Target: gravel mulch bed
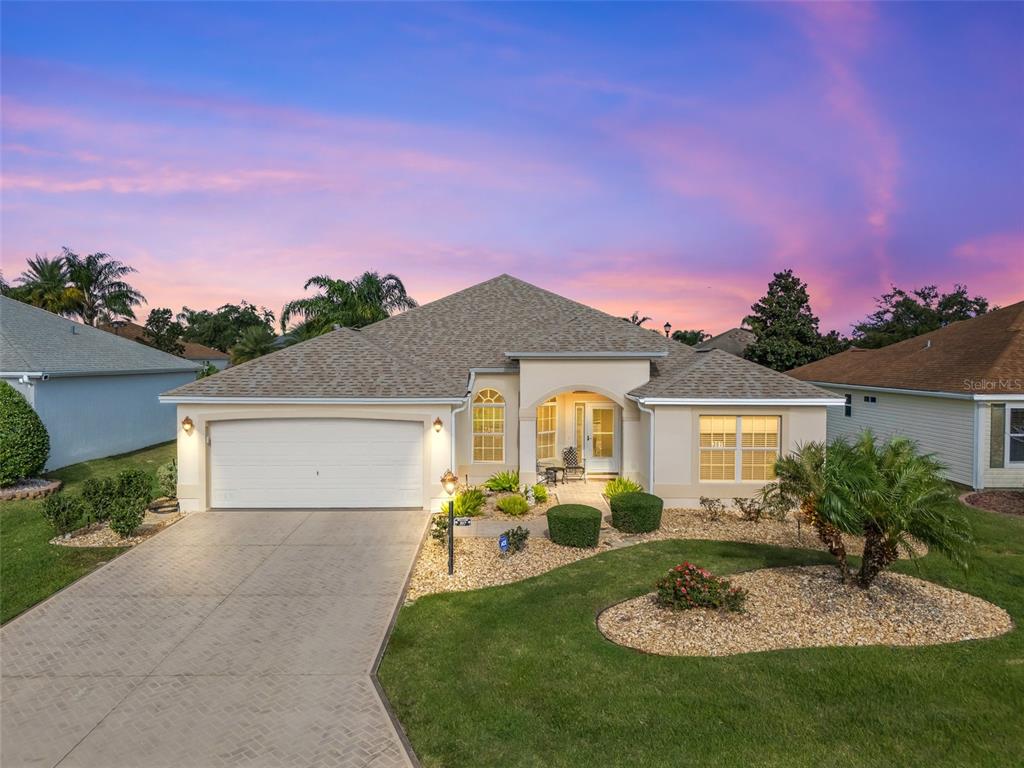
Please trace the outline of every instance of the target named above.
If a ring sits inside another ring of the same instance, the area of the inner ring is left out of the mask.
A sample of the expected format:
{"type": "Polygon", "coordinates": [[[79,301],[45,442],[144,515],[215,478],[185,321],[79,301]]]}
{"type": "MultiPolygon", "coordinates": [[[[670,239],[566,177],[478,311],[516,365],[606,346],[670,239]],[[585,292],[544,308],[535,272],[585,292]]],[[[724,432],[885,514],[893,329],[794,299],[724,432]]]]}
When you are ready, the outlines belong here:
{"type": "Polygon", "coordinates": [[[183,515],[179,513],[173,514],[155,514],[147,512],[141,526],[134,536],[123,538],[110,529],[108,522],[99,523],[74,531],[68,539],[60,536],[51,539],[49,543],[62,546],[73,547],[131,547],[141,543],[180,519],[183,515]]]}
{"type": "Polygon", "coordinates": [[[993,637],[1009,631],[1014,626],[1006,611],[980,598],[899,573],[882,573],[869,591],[841,583],[831,566],[761,569],[728,577],[733,585],[749,590],[744,614],[698,608],[679,612],[657,606],[653,593],[619,603],[601,613],[596,624],[607,638],[621,645],[658,655],[717,656],[790,648],[870,645],[919,646],[993,637]]]}
{"type": "Polygon", "coordinates": [[[62,485],[62,480],[49,480],[41,478],[29,478],[21,480],[14,484],[0,489],[0,501],[7,500],[38,499],[49,495],[60,489],[62,485]]]}
{"type": "Polygon", "coordinates": [[[965,495],[962,499],[968,505],[989,511],[1018,515],[1024,515],[1024,491],[1002,490],[984,491],[965,495]]]}

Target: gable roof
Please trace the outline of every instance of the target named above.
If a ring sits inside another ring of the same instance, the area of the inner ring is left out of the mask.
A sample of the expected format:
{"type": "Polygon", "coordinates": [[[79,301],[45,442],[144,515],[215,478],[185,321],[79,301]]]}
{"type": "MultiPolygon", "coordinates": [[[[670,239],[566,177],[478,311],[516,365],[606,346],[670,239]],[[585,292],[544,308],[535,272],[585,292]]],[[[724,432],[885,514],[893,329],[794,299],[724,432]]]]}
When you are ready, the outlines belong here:
{"type": "MultiPolygon", "coordinates": [[[[672,397],[675,391],[690,393],[702,383],[683,379],[682,372],[700,353],[651,331],[507,275],[503,275],[358,330],[340,329],[167,392],[166,398],[224,398],[453,399],[465,397],[471,371],[481,369],[518,371],[518,356],[583,357],[639,357],[649,359],[653,376],[660,381],[659,397],[672,397]]],[[[698,370],[701,377],[733,376],[742,371],[735,383],[707,381],[703,391],[728,392],[756,391],[758,379],[765,381],[764,390],[781,393],[788,387],[792,397],[835,396],[733,357],[737,364],[725,371],[726,363],[704,364],[698,370]]]]}
{"type": "Polygon", "coordinates": [[[733,328],[695,345],[696,350],[718,349],[737,356],[742,356],[747,347],[755,341],[755,335],[751,330],[742,328],[733,328]]]}
{"type": "Polygon", "coordinates": [[[804,381],[938,392],[973,394],[1024,394],[1024,301],[970,319],[952,323],[940,329],[878,349],[851,349],[816,362],[789,371],[789,375],[804,381]]]}
{"type": "MultiPolygon", "coordinates": [[[[184,351],[180,356],[186,359],[199,361],[214,360],[226,360],[231,357],[226,353],[199,343],[190,341],[180,341],[184,351]]],[[[100,329],[121,337],[140,342],[147,336],[146,327],[127,321],[118,321],[115,323],[111,323],[98,326],[100,329]]]]}
{"type": "Polygon", "coordinates": [[[120,338],[97,328],[80,324],[60,316],[6,297],[0,297],[0,367],[4,373],[44,373],[52,376],[193,371],[199,368],[197,364],[127,339],[120,338]]]}

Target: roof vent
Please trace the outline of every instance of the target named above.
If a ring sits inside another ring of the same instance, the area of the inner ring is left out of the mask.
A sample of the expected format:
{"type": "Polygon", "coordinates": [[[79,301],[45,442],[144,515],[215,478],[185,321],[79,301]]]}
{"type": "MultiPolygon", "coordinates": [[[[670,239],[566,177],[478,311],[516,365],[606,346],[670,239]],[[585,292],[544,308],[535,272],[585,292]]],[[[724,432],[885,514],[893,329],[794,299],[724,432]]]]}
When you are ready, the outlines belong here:
{"type": "Polygon", "coordinates": [[[926,341],[924,349],[928,349],[932,347],[932,343],[931,339],[926,340],[926,341]]]}
{"type": "Polygon", "coordinates": [[[709,352],[713,350],[713,348],[709,347],[696,347],[695,346],[694,351],[700,353],[705,353],[709,352]]]}
{"type": "Polygon", "coordinates": [[[343,327],[339,324],[337,323],[333,323],[335,324],[332,324],[332,329],[333,331],[337,331],[341,329],[343,327]]]}
{"type": "Polygon", "coordinates": [[[72,335],[77,335],[78,333],[77,328],[73,323],[70,327],[70,328],[72,335]]]}

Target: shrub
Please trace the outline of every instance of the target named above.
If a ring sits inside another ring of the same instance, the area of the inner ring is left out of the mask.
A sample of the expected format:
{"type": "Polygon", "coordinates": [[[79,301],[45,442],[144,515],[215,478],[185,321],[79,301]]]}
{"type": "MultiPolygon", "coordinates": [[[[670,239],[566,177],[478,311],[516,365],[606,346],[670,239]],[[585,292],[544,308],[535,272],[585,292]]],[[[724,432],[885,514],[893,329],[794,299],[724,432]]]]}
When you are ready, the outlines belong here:
{"type": "Polygon", "coordinates": [[[146,503],[139,497],[134,498],[122,496],[116,499],[110,511],[110,518],[109,522],[110,528],[122,538],[127,538],[134,534],[143,521],[146,503]]]}
{"type": "Polygon", "coordinates": [[[702,517],[707,522],[715,522],[721,519],[725,510],[724,504],[720,499],[703,496],[700,496],[699,503],[702,509],[702,517]]]}
{"type": "Polygon", "coordinates": [[[543,483],[537,483],[532,488],[535,500],[538,503],[545,503],[548,498],[548,489],[543,483]]]}
{"type": "Polygon", "coordinates": [[[508,554],[511,555],[520,552],[526,548],[529,535],[529,530],[520,526],[505,531],[503,535],[507,536],[508,540],[508,554]]]}
{"type": "MultiPolygon", "coordinates": [[[[454,512],[455,516],[464,517],[472,517],[480,515],[486,500],[484,492],[480,488],[470,487],[457,492],[454,497],[454,512]]],[[[448,515],[448,501],[442,501],[440,511],[443,514],[448,515]]]]}
{"type": "Polygon", "coordinates": [[[519,475],[518,471],[502,471],[494,474],[484,482],[484,487],[491,491],[512,493],[518,491],[519,487],[519,475]]]}
{"type": "Polygon", "coordinates": [[[685,610],[695,608],[713,608],[736,612],[742,612],[748,592],[744,589],[732,586],[728,580],[713,575],[708,571],[692,563],[686,562],[671,569],[655,583],[657,604],[676,610],[685,610]]]}
{"type": "Polygon", "coordinates": [[[522,495],[514,494],[500,498],[497,502],[497,508],[505,514],[511,516],[520,516],[526,513],[529,507],[527,500],[522,495]]]}
{"type": "Polygon", "coordinates": [[[758,523],[764,514],[764,510],[760,500],[756,497],[733,497],[733,504],[739,511],[743,520],[758,523]]]}
{"type": "Polygon", "coordinates": [[[159,466],[156,473],[157,486],[161,494],[166,497],[175,498],[177,489],[177,458],[159,466]]]}
{"type": "Polygon", "coordinates": [[[139,468],[126,468],[117,475],[116,482],[116,488],[117,496],[122,499],[139,500],[143,508],[153,500],[153,478],[149,473],[139,468]]]}
{"type": "Polygon", "coordinates": [[[628,533],[645,533],[657,530],[660,526],[663,507],[663,500],[655,495],[639,492],[629,492],[616,495],[610,498],[612,525],[619,530],[628,533]]]}
{"type": "Polygon", "coordinates": [[[49,453],[50,445],[48,433],[35,411],[21,394],[6,382],[0,382],[0,487],[9,486],[25,478],[36,476],[42,472],[49,453]]]}
{"type": "Polygon", "coordinates": [[[83,482],[81,494],[84,501],[88,508],[88,523],[104,521],[109,518],[111,509],[118,496],[116,484],[114,478],[89,478],[83,482]]]}
{"type": "Polygon", "coordinates": [[[65,534],[77,529],[88,515],[88,509],[86,504],[80,496],[64,492],[53,494],[45,498],[42,503],[42,512],[57,534],[65,534]]]}
{"type": "Polygon", "coordinates": [[[442,546],[447,545],[448,525],[448,516],[446,512],[443,514],[438,514],[433,516],[430,531],[430,535],[432,539],[442,546]]]}
{"type": "Polygon", "coordinates": [[[610,499],[622,494],[640,492],[643,490],[641,486],[633,480],[622,477],[617,477],[607,482],[604,488],[604,495],[610,499]]]}
{"type": "Polygon", "coordinates": [[[764,485],[759,492],[759,500],[761,508],[761,518],[768,518],[779,521],[785,521],[793,507],[793,500],[781,491],[779,482],[764,485]]]}
{"type": "Polygon", "coordinates": [[[550,538],[556,544],[581,548],[596,547],[598,543],[601,520],[601,512],[594,507],[577,504],[556,505],[547,511],[547,518],[550,538]]]}

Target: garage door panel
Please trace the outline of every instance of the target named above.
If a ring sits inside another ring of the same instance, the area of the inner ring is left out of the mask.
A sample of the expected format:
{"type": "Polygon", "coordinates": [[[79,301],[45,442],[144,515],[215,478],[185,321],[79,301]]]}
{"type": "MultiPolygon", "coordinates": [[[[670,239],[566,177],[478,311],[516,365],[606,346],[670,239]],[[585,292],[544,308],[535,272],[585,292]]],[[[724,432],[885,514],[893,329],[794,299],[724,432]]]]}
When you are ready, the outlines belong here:
{"type": "Polygon", "coordinates": [[[338,419],[281,419],[215,423],[210,430],[211,507],[421,507],[422,503],[423,426],[420,422],[338,419]]]}

